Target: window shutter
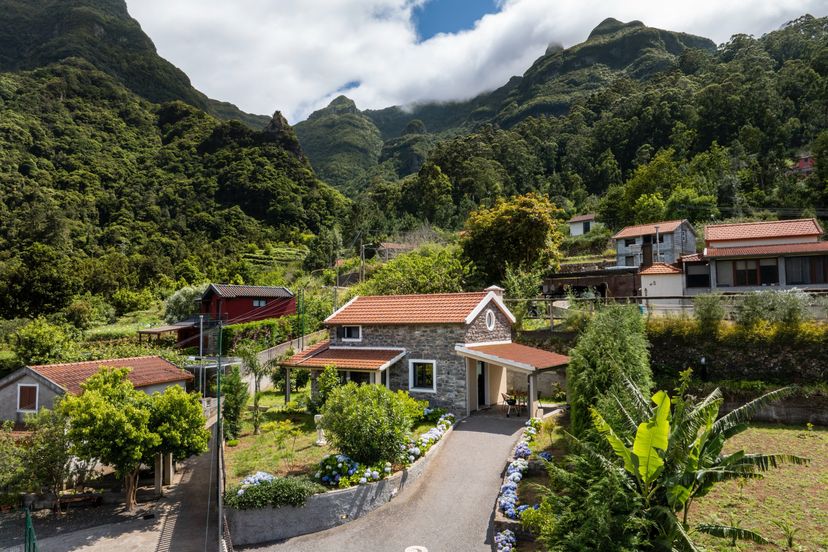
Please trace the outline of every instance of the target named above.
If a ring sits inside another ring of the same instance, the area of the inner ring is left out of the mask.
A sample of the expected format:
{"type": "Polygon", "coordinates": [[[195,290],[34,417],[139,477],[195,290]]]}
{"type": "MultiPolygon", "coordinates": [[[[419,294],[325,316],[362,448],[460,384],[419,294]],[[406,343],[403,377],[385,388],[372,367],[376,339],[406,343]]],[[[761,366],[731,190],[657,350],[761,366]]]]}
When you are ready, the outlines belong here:
{"type": "Polygon", "coordinates": [[[36,406],[36,401],[37,389],[33,386],[19,386],[19,410],[34,410],[36,406]]]}

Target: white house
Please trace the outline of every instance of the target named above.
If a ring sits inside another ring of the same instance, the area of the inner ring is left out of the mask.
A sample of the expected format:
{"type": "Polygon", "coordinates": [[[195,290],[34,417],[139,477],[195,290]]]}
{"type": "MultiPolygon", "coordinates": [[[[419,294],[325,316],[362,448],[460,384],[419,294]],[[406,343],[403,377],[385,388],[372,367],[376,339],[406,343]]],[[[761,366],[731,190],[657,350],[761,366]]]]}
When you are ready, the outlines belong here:
{"type": "Polygon", "coordinates": [[[567,223],[569,227],[570,236],[578,236],[586,234],[592,230],[601,226],[601,224],[595,221],[596,215],[594,214],[587,214],[583,215],[577,215],[570,219],[567,223]]]}

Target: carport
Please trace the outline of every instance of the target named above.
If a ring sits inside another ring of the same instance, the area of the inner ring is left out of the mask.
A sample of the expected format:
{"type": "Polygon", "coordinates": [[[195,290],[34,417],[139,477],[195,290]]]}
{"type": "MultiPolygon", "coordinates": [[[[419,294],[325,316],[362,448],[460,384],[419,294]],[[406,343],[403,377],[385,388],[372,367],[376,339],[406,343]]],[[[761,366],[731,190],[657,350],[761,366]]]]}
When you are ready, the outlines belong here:
{"type": "Polygon", "coordinates": [[[545,371],[559,369],[569,364],[569,357],[564,355],[528,346],[510,342],[481,344],[456,344],[455,353],[466,359],[467,369],[467,413],[480,409],[486,406],[499,404],[502,394],[507,393],[507,372],[512,371],[528,377],[528,392],[527,409],[530,417],[535,415],[537,407],[537,375],[545,371]]]}

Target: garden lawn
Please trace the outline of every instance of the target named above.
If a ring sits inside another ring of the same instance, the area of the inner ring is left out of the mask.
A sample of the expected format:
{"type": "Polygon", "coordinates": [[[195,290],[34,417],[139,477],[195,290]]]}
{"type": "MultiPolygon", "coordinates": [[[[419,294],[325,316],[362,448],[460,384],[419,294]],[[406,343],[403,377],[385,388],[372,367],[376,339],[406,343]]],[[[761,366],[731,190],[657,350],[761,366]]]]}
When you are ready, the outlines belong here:
{"type": "Polygon", "coordinates": [[[312,471],[324,456],[334,451],[328,446],[315,446],[316,430],[312,415],[305,412],[295,412],[281,411],[274,408],[262,414],[262,425],[269,422],[289,420],[302,430],[295,440],[295,449],[290,438],[282,449],[277,446],[273,434],[263,432],[259,435],[253,435],[252,428],[248,414],[243,424],[238,446],[225,448],[226,470],[229,485],[235,484],[245,477],[258,471],[264,471],[278,476],[307,474],[312,471]]]}
{"type": "MultiPolygon", "coordinates": [[[[828,428],[816,427],[810,432],[803,426],[757,425],[727,442],[725,452],[743,449],[749,453],[787,453],[811,458],[808,466],[785,465],[767,472],[762,480],[730,481],[716,485],[710,494],[694,502],[690,511],[690,525],[718,521],[724,524],[737,524],[743,528],[758,532],[773,543],[785,549],[786,543],[783,531],[772,522],[786,522],[797,529],[793,550],[816,552],[828,551],[828,428]]],[[[696,540],[707,546],[710,551],[734,551],[727,540],[696,534],[696,540]]],[[[760,545],[737,541],[738,550],[779,550],[775,545],[760,545]]]]}
{"type": "MultiPolygon", "coordinates": [[[[285,406],[284,396],[284,392],[272,388],[268,390],[260,392],[259,407],[280,408],[285,406]]],[[[310,395],[310,384],[296,391],[291,391],[291,403],[306,404],[310,395]]],[[[248,401],[248,405],[252,405],[252,398],[248,401]]]]}

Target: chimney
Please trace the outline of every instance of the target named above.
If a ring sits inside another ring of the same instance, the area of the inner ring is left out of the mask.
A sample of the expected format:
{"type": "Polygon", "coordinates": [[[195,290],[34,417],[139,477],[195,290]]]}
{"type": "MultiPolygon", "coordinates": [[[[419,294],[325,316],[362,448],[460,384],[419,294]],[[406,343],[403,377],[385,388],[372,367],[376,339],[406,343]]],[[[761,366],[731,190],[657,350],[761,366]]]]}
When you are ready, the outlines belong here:
{"type": "Polygon", "coordinates": [[[502,299],[505,290],[502,288],[496,285],[492,285],[492,286],[487,287],[484,291],[493,293],[498,297],[502,299]]]}

